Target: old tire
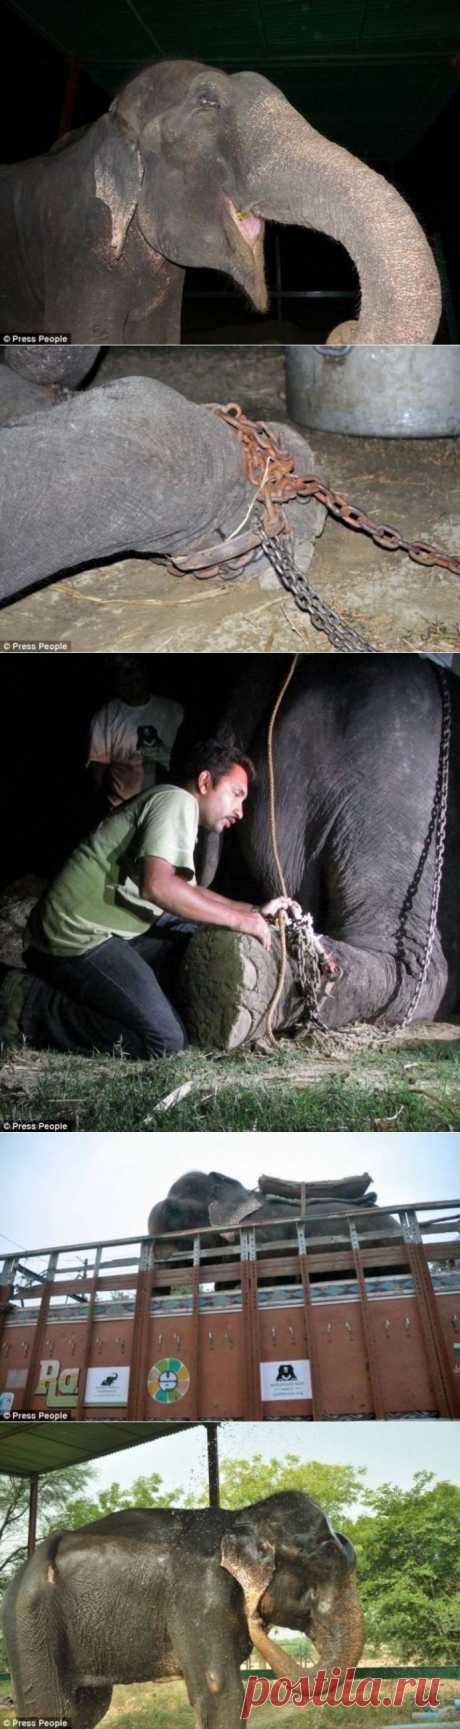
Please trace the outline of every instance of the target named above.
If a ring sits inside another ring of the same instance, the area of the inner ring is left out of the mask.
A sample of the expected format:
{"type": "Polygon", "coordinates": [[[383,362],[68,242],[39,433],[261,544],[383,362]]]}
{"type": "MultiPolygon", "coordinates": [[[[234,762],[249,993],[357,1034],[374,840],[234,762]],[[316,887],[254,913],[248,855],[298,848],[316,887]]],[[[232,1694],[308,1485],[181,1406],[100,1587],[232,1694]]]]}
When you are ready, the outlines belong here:
{"type": "MultiPolygon", "coordinates": [[[[234,1050],[245,1043],[252,1043],[266,1032],[267,1014],[279,979],[280,949],[278,939],[274,935],[271,949],[268,953],[257,939],[224,930],[217,930],[206,927],[191,938],[177,973],[174,988],[174,999],[183,1019],[191,1043],[206,1049],[234,1050]]],[[[275,1017],[275,1027],[281,1023],[292,987],[292,973],[288,962],[285,989],[275,1017]]]]}

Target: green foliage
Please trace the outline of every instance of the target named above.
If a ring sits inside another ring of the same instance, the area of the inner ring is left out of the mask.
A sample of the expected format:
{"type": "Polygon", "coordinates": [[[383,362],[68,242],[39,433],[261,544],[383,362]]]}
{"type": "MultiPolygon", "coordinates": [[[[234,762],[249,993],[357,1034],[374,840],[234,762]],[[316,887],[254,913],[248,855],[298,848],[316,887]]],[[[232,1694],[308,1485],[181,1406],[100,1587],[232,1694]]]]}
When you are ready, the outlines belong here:
{"type": "MultiPolygon", "coordinates": [[[[29,1480],[16,1477],[1,1476],[0,1482],[0,1589],[6,1573],[10,1577],[26,1554],[29,1499],[29,1480]]],[[[68,1521],[70,1506],[74,1499],[76,1489],[84,1491],[94,1478],[94,1467],[86,1464],[72,1466],[58,1472],[53,1472],[40,1478],[38,1505],[37,1534],[39,1538],[68,1521]]]]}
{"type": "Polygon", "coordinates": [[[121,1489],[119,1484],[115,1481],[106,1489],[101,1490],[96,1498],[78,1497],[68,1508],[67,1521],[72,1530],[114,1512],[133,1507],[164,1507],[177,1506],[183,1499],[183,1492],[180,1488],[169,1492],[165,1490],[160,1476],[155,1472],[148,1476],[139,1476],[127,1489],[121,1489]]]}
{"type": "MultiPolygon", "coordinates": [[[[222,1505],[231,1508],[239,1508],[283,1490],[299,1490],[311,1496],[320,1503],[333,1523],[343,1530],[350,1524],[350,1509],[363,1499],[364,1470],[342,1465],[331,1465],[313,1461],[306,1463],[294,1454],[287,1454],[284,1459],[274,1458],[268,1461],[258,1453],[248,1459],[222,1459],[220,1468],[222,1505]]],[[[207,1486],[203,1485],[198,1497],[187,1501],[187,1505],[205,1505],[207,1501],[207,1486]]]]}
{"type": "Polygon", "coordinates": [[[353,1528],[353,1540],[357,1551],[360,1592],[365,1612],[368,1638],[373,1645],[388,1644],[396,1658],[406,1661],[422,1660],[440,1664],[455,1661],[460,1646],[460,1488],[449,1482],[436,1482],[432,1473],[418,1472],[407,1492],[388,1483],[367,1494],[368,1513],[359,1517],[353,1528]]]}

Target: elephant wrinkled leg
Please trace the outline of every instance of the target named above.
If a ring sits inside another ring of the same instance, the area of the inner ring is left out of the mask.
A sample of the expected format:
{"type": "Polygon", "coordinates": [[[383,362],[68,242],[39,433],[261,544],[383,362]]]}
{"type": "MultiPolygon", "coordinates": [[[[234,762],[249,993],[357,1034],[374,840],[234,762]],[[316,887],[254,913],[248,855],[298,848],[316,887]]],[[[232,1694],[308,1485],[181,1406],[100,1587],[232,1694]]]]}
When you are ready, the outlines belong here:
{"type": "MultiPolygon", "coordinates": [[[[328,983],[320,998],[319,1009],[320,1018],[329,1029],[334,1030],[356,1021],[382,1020],[391,1024],[399,1023],[408,1007],[416,985],[422,963],[421,952],[411,957],[411,964],[400,964],[391,950],[379,952],[336,940],[326,935],[324,939],[325,947],[338,965],[339,972],[336,979],[328,983]]],[[[428,978],[417,1009],[416,1019],[433,1019],[439,1006],[446,984],[447,968],[436,943],[428,978]]]]}
{"type": "Polygon", "coordinates": [[[72,1714],[72,1729],[92,1729],[103,1718],[110,1707],[113,1689],[111,1683],[94,1686],[83,1686],[77,1688],[72,1714]]]}
{"type": "Polygon", "coordinates": [[[214,1659],[209,1649],[200,1662],[195,1653],[193,1661],[188,1659],[183,1671],[189,1699],[195,1714],[197,1729],[239,1729],[244,1694],[239,1667],[236,1659],[230,1650],[220,1654],[218,1659],[214,1659]]]}
{"type": "Polygon", "coordinates": [[[197,1729],[239,1729],[244,1695],[240,1666],[237,1631],[235,1626],[235,1638],[232,1642],[232,1615],[227,1627],[225,1622],[222,1632],[215,1631],[216,1605],[215,1598],[209,1618],[205,1609],[197,1622],[197,1628],[192,1641],[182,1615],[178,1615],[177,1624],[171,1632],[174,1650],[187,1690],[188,1697],[195,1714],[197,1729]]]}

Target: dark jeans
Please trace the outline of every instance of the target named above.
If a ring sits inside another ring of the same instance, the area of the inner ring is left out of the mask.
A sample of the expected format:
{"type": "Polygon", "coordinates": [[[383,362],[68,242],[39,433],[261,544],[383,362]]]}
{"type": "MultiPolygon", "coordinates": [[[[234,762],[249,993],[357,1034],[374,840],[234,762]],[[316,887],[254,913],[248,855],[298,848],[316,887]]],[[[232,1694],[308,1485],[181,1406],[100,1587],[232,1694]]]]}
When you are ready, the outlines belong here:
{"type": "Polygon", "coordinates": [[[120,1043],[124,1054],[139,1058],[153,1057],[179,1052],[188,1044],[185,1030],[160,981],[171,977],[172,965],[196,929],[196,924],[164,913],[149,933],[127,940],[113,935],[94,949],[73,957],[57,957],[29,948],[24,956],[28,972],[33,975],[22,1016],[22,1032],[35,1046],[79,1053],[110,1052],[120,1043]]]}

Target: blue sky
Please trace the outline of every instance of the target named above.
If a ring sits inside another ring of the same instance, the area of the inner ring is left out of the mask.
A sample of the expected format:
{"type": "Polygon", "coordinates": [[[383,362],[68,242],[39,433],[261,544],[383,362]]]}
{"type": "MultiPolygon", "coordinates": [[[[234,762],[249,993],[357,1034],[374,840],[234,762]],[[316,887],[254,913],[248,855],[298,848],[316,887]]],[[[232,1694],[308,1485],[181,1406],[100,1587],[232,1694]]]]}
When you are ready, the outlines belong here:
{"type": "Polygon", "coordinates": [[[203,1134],[100,1134],[5,1134],[0,1141],[0,1191],[1,1195],[0,1248],[6,1255],[11,1247],[30,1249],[143,1234],[152,1203],[164,1195],[172,1182],[187,1169],[220,1170],[253,1186],[262,1172],[296,1178],[329,1178],[366,1170],[371,1174],[381,1204],[456,1199],[460,1186],[460,1135],[386,1134],[203,1134]]]}

